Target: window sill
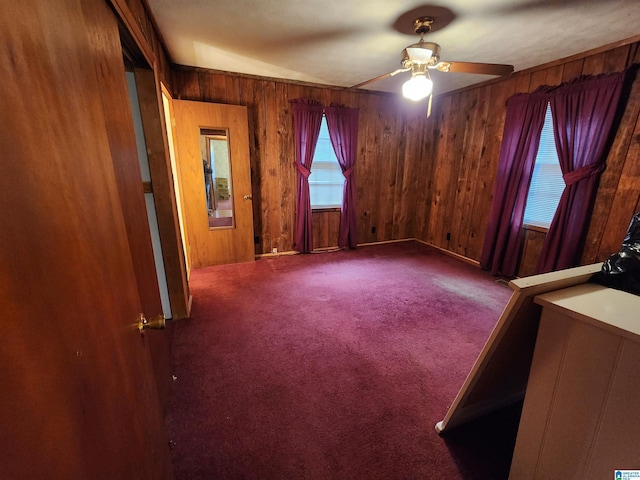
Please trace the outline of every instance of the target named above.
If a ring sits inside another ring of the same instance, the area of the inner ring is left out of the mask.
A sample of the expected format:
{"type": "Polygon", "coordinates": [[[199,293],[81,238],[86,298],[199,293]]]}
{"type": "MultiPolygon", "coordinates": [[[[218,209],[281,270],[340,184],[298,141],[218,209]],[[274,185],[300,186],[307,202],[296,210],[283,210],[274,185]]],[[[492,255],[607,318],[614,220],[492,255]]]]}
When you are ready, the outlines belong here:
{"type": "Polygon", "coordinates": [[[548,231],[548,227],[540,226],[541,225],[528,224],[524,224],[523,227],[524,229],[534,231],[541,233],[545,233],[545,235],[548,231]]]}
{"type": "Polygon", "coordinates": [[[341,211],[341,207],[312,207],[312,211],[313,213],[332,212],[339,212],[341,211]]]}

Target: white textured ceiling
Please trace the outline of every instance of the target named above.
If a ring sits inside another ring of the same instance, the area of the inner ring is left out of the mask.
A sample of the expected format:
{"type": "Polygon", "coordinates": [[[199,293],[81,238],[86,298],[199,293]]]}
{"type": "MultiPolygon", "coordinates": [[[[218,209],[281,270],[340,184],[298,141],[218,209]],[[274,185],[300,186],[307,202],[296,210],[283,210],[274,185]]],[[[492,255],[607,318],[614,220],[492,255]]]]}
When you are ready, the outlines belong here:
{"type": "MultiPolygon", "coordinates": [[[[518,71],[636,36],[640,34],[640,0],[450,0],[440,3],[399,0],[147,0],[173,62],[184,65],[277,78],[348,87],[399,68],[401,50],[419,39],[415,34],[402,33],[398,30],[411,31],[411,25],[397,25],[397,20],[408,12],[429,12],[427,5],[447,7],[455,16],[446,26],[434,30],[424,38],[442,47],[441,60],[511,64],[518,71]]],[[[434,72],[435,94],[450,91],[495,77],[479,75],[434,72]]],[[[369,85],[367,89],[396,92],[408,74],[402,75],[369,85]]]]}

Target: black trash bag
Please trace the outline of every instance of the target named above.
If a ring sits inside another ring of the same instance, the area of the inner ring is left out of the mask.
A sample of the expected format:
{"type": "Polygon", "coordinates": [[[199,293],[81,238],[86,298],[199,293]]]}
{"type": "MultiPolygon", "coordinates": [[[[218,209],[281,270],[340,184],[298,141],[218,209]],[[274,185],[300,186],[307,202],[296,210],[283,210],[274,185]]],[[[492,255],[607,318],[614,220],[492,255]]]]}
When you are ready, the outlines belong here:
{"type": "Polygon", "coordinates": [[[633,216],[626,236],[623,241],[620,252],[610,256],[603,264],[601,271],[592,278],[591,281],[605,286],[635,294],[640,296],[640,211],[633,216]]]}

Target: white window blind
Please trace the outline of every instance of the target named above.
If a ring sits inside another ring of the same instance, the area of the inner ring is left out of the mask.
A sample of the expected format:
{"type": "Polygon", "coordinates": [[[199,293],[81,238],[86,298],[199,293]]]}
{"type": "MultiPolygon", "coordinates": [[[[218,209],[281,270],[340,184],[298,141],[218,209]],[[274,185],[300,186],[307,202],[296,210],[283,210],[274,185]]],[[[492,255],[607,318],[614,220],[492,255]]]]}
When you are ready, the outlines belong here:
{"type": "Polygon", "coordinates": [[[330,140],[326,120],[327,119],[323,116],[321,127],[312,165],[312,172],[308,179],[309,183],[311,205],[312,209],[341,207],[343,194],[344,178],[330,140]]]}
{"type": "Polygon", "coordinates": [[[560,167],[555,144],[551,111],[550,106],[547,106],[544,125],[541,134],[540,142],[528,195],[524,216],[524,223],[545,228],[549,227],[554,216],[565,185],[560,167]]]}

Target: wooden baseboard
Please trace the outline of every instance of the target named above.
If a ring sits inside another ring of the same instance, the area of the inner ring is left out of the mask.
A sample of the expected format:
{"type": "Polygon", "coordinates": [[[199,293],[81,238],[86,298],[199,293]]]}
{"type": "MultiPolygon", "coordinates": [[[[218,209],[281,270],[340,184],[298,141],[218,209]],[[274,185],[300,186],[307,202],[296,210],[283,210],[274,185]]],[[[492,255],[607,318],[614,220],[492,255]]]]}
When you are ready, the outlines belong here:
{"type": "Polygon", "coordinates": [[[367,246],[378,245],[396,243],[405,242],[415,240],[414,238],[406,238],[404,239],[398,239],[383,241],[371,242],[365,243],[361,243],[357,244],[358,247],[363,246],[367,246]]]}
{"type": "MultiPolygon", "coordinates": [[[[438,250],[443,253],[475,266],[479,266],[479,262],[464,256],[437,246],[417,238],[411,238],[397,239],[382,241],[359,243],[358,242],[357,247],[371,246],[388,244],[415,241],[438,250]]],[[[274,254],[272,253],[256,254],[255,257],[256,260],[263,258],[272,258],[285,255],[296,255],[300,253],[296,251],[285,251],[274,254]]],[[[315,248],[312,253],[322,253],[342,250],[343,248],[336,246],[332,246],[326,247],[315,248]]]]}
{"type": "Polygon", "coordinates": [[[264,258],[275,258],[281,256],[297,255],[301,252],[293,251],[285,251],[281,252],[275,253],[255,254],[255,259],[258,260],[264,258]]]}
{"type": "Polygon", "coordinates": [[[418,242],[436,249],[446,254],[459,259],[465,262],[479,267],[479,262],[470,258],[464,256],[437,246],[417,238],[411,239],[418,242]]]}
{"type": "MultiPolygon", "coordinates": [[[[414,238],[408,238],[404,239],[400,239],[384,241],[361,243],[357,244],[357,247],[377,245],[388,244],[392,243],[405,242],[415,240],[414,238]]],[[[271,258],[280,256],[285,255],[296,255],[301,252],[295,251],[285,251],[283,252],[279,252],[275,254],[271,253],[257,254],[255,256],[256,260],[262,258],[271,258]]],[[[343,250],[343,247],[335,246],[330,246],[328,247],[322,247],[316,248],[310,253],[323,253],[327,252],[343,250]]]]}

